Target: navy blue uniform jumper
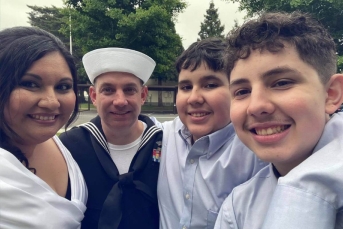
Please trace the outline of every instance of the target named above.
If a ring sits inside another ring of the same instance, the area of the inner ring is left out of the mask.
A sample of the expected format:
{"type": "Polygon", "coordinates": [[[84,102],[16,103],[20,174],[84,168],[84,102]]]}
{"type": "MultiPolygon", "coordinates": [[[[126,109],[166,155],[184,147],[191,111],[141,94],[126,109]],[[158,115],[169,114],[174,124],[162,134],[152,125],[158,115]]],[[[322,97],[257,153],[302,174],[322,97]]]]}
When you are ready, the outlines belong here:
{"type": "Polygon", "coordinates": [[[154,125],[150,118],[140,114],[138,119],[147,124],[147,127],[143,134],[139,148],[130,165],[129,172],[124,174],[120,175],[116,166],[111,158],[107,142],[101,126],[101,121],[99,115],[89,122],[78,126],[60,135],[60,139],[69,150],[81,169],[88,188],[88,197],[87,208],[81,229],[105,229],[109,228],[114,229],[132,229],[136,228],[145,229],[158,229],[159,225],[159,214],[157,200],[157,184],[159,165],[159,160],[154,155],[161,153],[162,134],[162,130],[154,125]]]}

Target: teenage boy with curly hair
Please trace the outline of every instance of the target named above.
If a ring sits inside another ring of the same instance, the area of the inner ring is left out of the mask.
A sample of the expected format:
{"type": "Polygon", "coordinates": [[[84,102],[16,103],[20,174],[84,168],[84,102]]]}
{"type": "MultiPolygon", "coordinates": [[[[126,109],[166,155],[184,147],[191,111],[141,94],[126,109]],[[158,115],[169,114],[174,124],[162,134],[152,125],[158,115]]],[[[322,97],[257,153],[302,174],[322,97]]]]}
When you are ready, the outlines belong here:
{"type": "Polygon", "coordinates": [[[333,114],[343,102],[343,74],[336,74],[336,55],[335,44],[332,38],[321,24],[306,14],[295,12],[290,14],[284,13],[266,13],[257,19],[247,22],[229,37],[228,58],[228,71],[230,75],[231,108],[230,115],[238,137],[261,159],[270,162],[270,165],[261,170],[254,178],[235,188],[223,204],[218,217],[215,228],[247,228],[251,229],[268,228],[288,229],[311,228],[342,228],[342,200],[337,197],[342,196],[343,170],[343,113],[333,114]],[[269,216],[265,217],[269,207],[269,216]]]}

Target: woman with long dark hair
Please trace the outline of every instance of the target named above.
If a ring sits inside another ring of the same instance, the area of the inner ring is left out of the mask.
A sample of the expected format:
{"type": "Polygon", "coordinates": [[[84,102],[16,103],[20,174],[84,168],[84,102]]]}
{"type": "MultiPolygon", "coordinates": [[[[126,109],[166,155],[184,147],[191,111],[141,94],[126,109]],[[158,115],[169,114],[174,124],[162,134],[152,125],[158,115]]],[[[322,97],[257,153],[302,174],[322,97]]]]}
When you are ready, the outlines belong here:
{"type": "Polygon", "coordinates": [[[53,35],[41,29],[32,27],[15,27],[0,31],[0,228],[59,228],[68,229],[79,228],[85,209],[87,198],[87,189],[81,172],[69,152],[55,135],[63,126],[71,124],[77,116],[78,112],[76,67],[72,56],[61,41],[53,35]]]}

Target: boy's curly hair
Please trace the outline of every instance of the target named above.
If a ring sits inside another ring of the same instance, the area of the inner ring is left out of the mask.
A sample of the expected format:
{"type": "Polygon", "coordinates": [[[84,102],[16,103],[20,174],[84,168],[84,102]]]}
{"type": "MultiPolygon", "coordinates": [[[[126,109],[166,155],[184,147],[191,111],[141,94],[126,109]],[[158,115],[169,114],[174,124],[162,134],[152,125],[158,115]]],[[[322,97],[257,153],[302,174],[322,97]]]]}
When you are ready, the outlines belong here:
{"type": "Polygon", "coordinates": [[[227,38],[228,44],[227,60],[228,62],[227,69],[230,74],[237,59],[243,59],[248,58],[251,52],[255,50],[277,52],[284,48],[286,43],[293,45],[296,49],[301,59],[306,63],[313,67],[318,73],[323,84],[325,84],[336,71],[337,67],[337,62],[336,47],[333,39],[324,27],[324,26],[308,14],[296,11],[292,13],[284,13],[280,12],[272,13],[264,13],[257,19],[251,20],[245,23],[227,38]]]}

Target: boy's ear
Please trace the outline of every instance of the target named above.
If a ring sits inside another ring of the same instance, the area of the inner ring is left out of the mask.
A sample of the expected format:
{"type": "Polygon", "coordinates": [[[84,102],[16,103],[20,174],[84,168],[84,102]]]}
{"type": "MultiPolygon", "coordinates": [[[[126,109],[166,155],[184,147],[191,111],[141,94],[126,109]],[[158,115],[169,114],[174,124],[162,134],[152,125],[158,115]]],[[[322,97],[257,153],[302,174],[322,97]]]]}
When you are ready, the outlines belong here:
{"type": "Polygon", "coordinates": [[[327,84],[326,89],[327,93],[326,104],[325,110],[327,114],[333,114],[340,106],[343,102],[343,74],[336,74],[331,77],[331,78],[327,84]]]}

